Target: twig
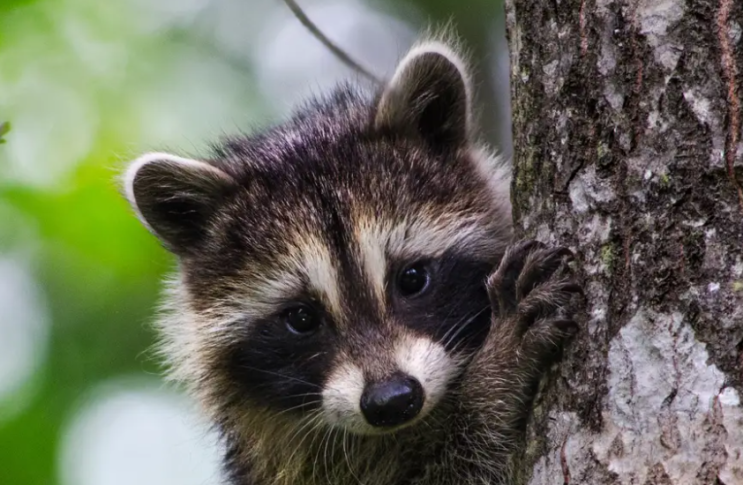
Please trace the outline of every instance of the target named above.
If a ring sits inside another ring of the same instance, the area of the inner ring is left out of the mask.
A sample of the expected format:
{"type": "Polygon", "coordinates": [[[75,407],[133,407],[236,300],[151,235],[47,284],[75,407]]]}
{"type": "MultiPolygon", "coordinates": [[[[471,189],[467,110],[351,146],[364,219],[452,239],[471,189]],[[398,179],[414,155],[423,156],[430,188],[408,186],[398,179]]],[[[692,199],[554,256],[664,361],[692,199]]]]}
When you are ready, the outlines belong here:
{"type": "Polygon", "coordinates": [[[325,36],[322,32],[307,16],[298,4],[293,0],[283,0],[291,10],[303,26],[309,30],[311,34],[333,53],[338,59],[351,68],[377,84],[382,84],[381,80],[375,76],[355,61],[344,51],[325,36]]]}

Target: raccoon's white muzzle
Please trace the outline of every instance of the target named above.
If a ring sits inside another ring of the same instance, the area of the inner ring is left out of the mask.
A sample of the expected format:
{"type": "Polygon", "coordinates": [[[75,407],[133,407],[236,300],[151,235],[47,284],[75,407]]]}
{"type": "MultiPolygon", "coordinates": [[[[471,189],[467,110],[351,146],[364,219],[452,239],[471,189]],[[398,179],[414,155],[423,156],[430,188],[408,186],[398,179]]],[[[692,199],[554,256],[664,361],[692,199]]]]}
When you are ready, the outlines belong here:
{"type": "Polygon", "coordinates": [[[406,335],[398,340],[392,352],[396,366],[384,379],[368,382],[361,367],[364,363],[343,362],[333,371],[322,392],[322,414],[329,425],[361,434],[377,434],[393,431],[415,423],[427,414],[439,401],[444,394],[451,379],[456,373],[458,366],[456,360],[449,356],[442,345],[424,337],[406,335]]]}

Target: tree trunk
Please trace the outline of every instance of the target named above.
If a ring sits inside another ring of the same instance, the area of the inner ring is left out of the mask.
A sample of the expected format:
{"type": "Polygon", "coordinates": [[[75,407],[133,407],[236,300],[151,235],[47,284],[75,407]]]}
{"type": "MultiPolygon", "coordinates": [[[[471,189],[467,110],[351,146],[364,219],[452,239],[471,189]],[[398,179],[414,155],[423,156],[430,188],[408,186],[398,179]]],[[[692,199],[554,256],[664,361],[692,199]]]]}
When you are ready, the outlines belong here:
{"type": "Polygon", "coordinates": [[[743,484],[743,176],[743,113],[743,1],[731,0],[507,0],[507,15],[514,121],[514,215],[520,235],[570,247],[577,252],[579,274],[585,284],[588,307],[582,331],[553,372],[535,406],[526,449],[519,462],[520,484],[717,484],[743,484]]]}

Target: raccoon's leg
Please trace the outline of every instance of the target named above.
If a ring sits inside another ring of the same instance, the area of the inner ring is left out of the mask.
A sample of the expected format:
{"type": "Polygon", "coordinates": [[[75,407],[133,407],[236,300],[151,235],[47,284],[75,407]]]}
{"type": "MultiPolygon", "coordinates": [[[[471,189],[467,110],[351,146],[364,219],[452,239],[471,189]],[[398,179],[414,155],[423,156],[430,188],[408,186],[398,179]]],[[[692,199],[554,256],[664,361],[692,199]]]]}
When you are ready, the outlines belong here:
{"type": "Polygon", "coordinates": [[[471,363],[463,380],[460,397],[461,413],[454,443],[457,448],[459,463],[449,462],[457,469],[455,483],[503,483],[507,481],[510,456],[522,440],[527,417],[541,377],[560,354],[563,346],[578,330],[570,305],[572,297],[581,292],[581,288],[572,278],[564,262],[573,256],[568,249],[562,248],[548,248],[537,241],[525,241],[509,248],[496,271],[492,274],[487,283],[493,309],[493,319],[491,331],[484,346],[471,363]]]}

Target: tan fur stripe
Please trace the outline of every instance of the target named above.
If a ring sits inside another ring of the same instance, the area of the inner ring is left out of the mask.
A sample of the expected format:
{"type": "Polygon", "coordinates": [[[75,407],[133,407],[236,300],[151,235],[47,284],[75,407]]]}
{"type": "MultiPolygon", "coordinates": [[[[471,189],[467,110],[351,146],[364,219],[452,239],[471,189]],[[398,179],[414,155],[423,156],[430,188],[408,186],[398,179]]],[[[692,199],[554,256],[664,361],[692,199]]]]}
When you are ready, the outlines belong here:
{"type": "MultiPolygon", "coordinates": [[[[328,311],[336,317],[340,317],[342,313],[339,286],[338,270],[327,245],[317,238],[307,235],[298,237],[295,243],[295,248],[290,257],[294,260],[294,264],[307,276],[310,286],[310,290],[315,292],[320,296],[328,311]]],[[[339,322],[343,320],[340,318],[335,319],[339,322]]]]}
{"type": "Polygon", "coordinates": [[[479,215],[469,217],[461,214],[452,214],[448,216],[427,217],[423,215],[415,219],[394,223],[363,215],[356,218],[354,235],[360,251],[360,258],[363,263],[366,275],[375,294],[381,303],[385,302],[385,283],[387,267],[387,256],[401,259],[424,258],[433,258],[441,256],[447,249],[460,245],[466,244],[470,253],[476,255],[479,247],[487,251],[492,244],[486,227],[482,222],[479,215]]]}
{"type": "Polygon", "coordinates": [[[222,302],[232,308],[239,308],[242,315],[252,320],[266,317],[277,310],[278,306],[282,305],[306,291],[310,292],[318,297],[327,310],[339,321],[342,310],[337,267],[326,244],[316,237],[305,235],[299,235],[293,241],[288,252],[281,254],[274,254],[275,264],[270,267],[252,268],[244,280],[243,290],[229,294],[222,302]]]}

